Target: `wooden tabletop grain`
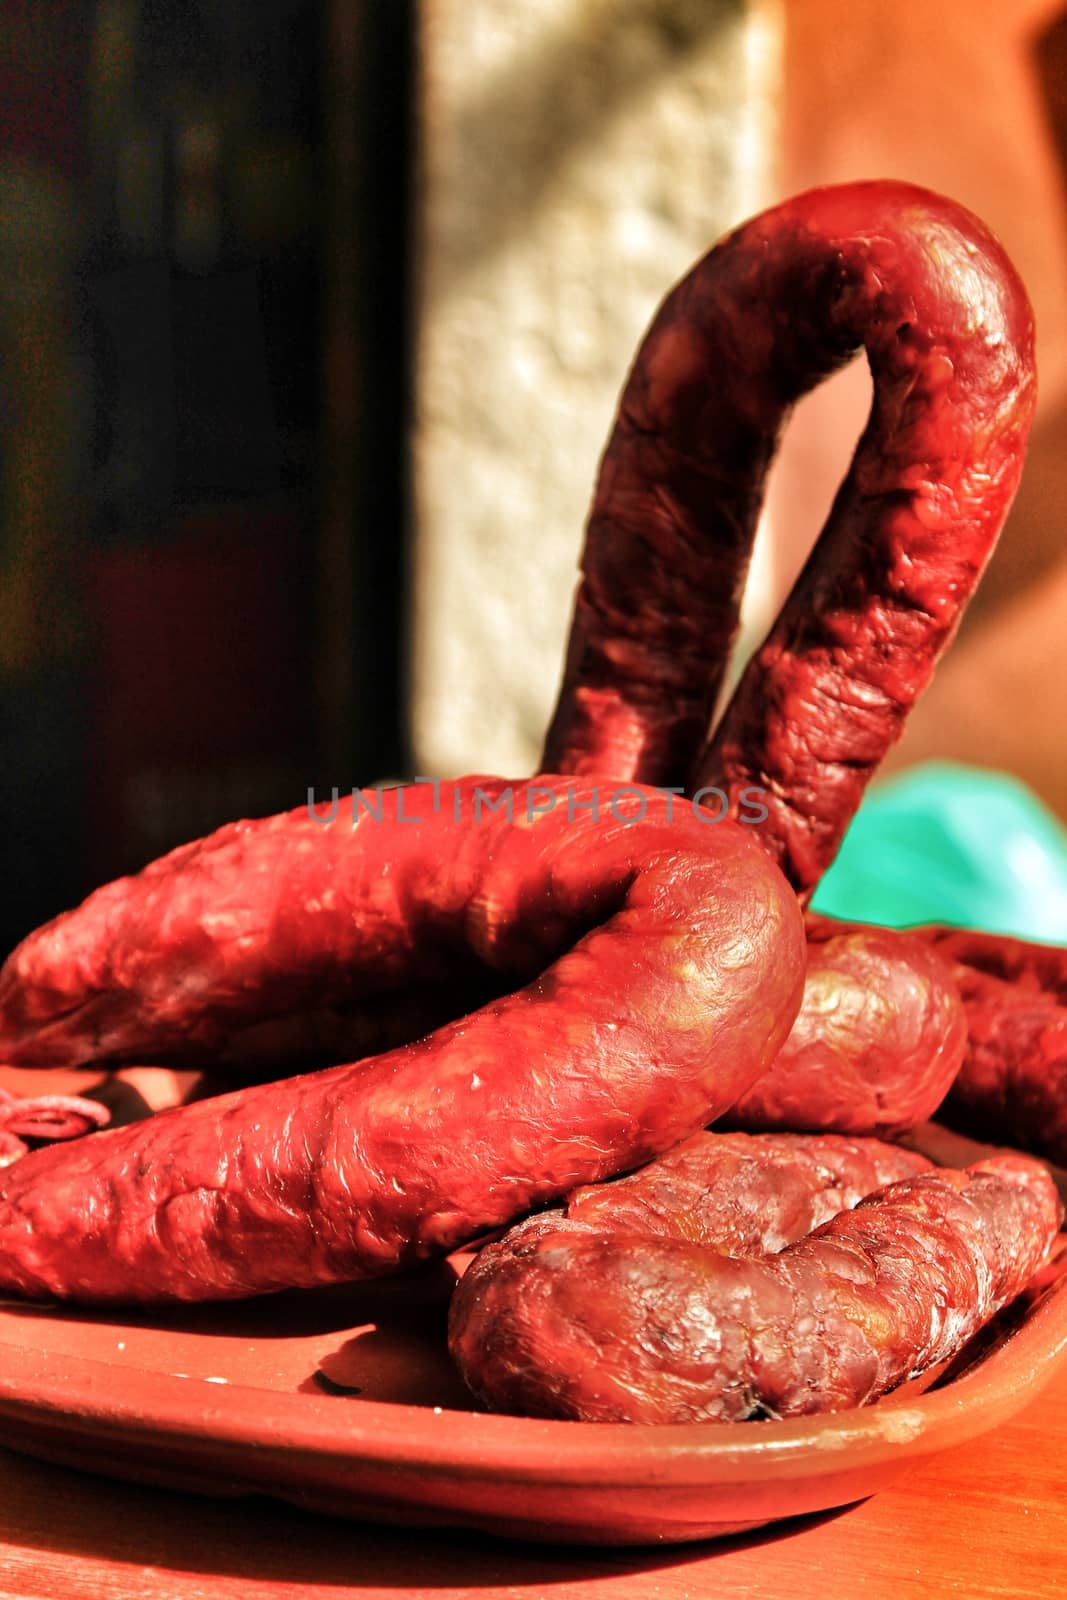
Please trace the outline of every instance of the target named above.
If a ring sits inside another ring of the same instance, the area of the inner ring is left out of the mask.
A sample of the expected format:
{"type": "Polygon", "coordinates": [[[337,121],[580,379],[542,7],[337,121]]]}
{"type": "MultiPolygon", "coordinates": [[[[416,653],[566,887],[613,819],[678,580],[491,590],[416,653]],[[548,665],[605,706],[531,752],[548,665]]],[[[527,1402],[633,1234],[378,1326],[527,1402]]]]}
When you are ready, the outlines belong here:
{"type": "Polygon", "coordinates": [[[259,1600],[530,1600],[701,1600],[718,1595],[734,1600],[909,1600],[915,1596],[1049,1600],[1067,1595],[1067,1368],[1016,1420],[960,1452],[906,1471],[893,1487],[859,1505],[723,1542],[632,1551],[521,1545],[474,1535],[406,1532],[339,1522],[266,1501],[212,1501],[92,1478],[0,1451],[0,1600],[259,1600]]]}

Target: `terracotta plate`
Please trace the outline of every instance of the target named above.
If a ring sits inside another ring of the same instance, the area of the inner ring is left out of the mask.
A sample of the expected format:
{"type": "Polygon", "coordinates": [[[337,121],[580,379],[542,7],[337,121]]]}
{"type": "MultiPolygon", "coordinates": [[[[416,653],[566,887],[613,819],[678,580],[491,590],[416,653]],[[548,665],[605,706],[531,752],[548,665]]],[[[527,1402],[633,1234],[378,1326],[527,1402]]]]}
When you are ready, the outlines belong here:
{"type": "Polygon", "coordinates": [[[334,1514],[417,1526],[452,1525],[543,1539],[618,1544],[699,1539],[853,1501],[874,1492],[909,1462],[958,1446],[1000,1423],[1029,1402],[1067,1349],[1067,1254],[1062,1254],[1028,1296],[923,1393],[914,1386],[866,1410],[792,1422],[641,1428],[514,1419],[473,1413],[442,1348],[445,1307],[460,1259],[419,1280],[152,1314],[102,1315],[0,1302],[0,1443],[83,1470],[219,1495],[263,1492],[334,1514]]]}

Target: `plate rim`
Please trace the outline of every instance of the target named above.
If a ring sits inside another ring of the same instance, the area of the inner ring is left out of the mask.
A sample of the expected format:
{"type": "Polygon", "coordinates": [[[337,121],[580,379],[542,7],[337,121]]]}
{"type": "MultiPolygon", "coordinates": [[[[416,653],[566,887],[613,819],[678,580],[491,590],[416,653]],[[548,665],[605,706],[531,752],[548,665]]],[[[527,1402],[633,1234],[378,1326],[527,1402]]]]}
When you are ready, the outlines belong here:
{"type": "MultiPolygon", "coordinates": [[[[500,1482],[561,1489],[571,1485],[632,1491],[664,1484],[700,1486],[735,1483],[757,1473],[764,1483],[830,1475],[899,1455],[900,1459],[946,1449],[992,1430],[1036,1398],[1067,1355],[1067,1260],[1062,1256],[1058,1274],[1001,1342],[963,1373],[918,1395],[890,1395],[874,1405],[795,1419],[761,1421],[753,1432],[711,1423],[664,1424],[592,1423],[496,1415],[480,1411],[283,1391],[237,1381],[223,1384],[14,1342],[0,1333],[0,1416],[30,1432],[61,1428],[135,1444],[152,1440],[250,1450],[294,1459],[311,1456],[350,1468],[379,1466],[438,1479],[491,1476],[500,1482]],[[144,1405],[144,1384],[152,1387],[152,1408],[144,1405]]],[[[6,1300],[0,1310],[18,1312],[17,1303],[6,1300]]]]}

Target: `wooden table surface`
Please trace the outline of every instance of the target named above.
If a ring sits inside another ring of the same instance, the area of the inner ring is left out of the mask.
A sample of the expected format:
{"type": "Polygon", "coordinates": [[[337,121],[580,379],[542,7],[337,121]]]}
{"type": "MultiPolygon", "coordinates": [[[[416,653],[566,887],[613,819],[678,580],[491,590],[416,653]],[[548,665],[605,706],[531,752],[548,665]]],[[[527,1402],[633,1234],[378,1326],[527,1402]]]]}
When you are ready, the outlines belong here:
{"type": "Polygon", "coordinates": [[[630,1551],[520,1545],[474,1535],[400,1532],[329,1520],[266,1501],[214,1501],[112,1483],[0,1452],[0,1600],[52,1600],[294,1600],[397,1600],[401,1596],[439,1600],[686,1600],[722,1595],[730,1600],[906,1600],[914,1595],[1025,1600],[1067,1595],[1067,1367],[1018,1419],[960,1452],[908,1470],[893,1486],[862,1504],[726,1542],[630,1551]]]}

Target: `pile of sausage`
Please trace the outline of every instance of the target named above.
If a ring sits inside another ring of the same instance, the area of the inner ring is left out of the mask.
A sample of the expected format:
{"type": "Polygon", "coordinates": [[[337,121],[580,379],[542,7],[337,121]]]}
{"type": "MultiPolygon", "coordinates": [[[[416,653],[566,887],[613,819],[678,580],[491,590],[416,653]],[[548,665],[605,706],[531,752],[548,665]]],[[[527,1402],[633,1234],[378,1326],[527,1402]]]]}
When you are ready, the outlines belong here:
{"type": "Polygon", "coordinates": [[[450,1308],[451,1351],[473,1391],[494,1409],[593,1421],[694,1422],[794,1416],[864,1404],[949,1357],[1031,1278],[1046,1256],[1062,1216],[1056,1191],[1046,1171],[1027,1157],[1005,1154],[960,1171],[941,1170],[879,1141],[820,1136],[705,1133],[631,1177],[571,1196],[563,1212],[533,1217],[483,1249],[461,1281],[450,1308]]]}
{"type": "Polygon", "coordinates": [[[524,1219],[478,1255],[452,1302],[450,1346],[474,1393],[500,1409],[595,1420],[733,1420],[858,1405],[948,1357],[1026,1283],[1048,1255],[1062,1218],[1054,1183],[1040,1160],[1008,1153],[956,1172],[882,1142],[928,1116],[945,1097],[975,1132],[1067,1156],[1067,953],[945,929],[899,933],[814,919],[803,910],[877,766],[949,640],[990,552],[1018,482],[1034,401],[1032,323],[1025,293],[997,242],[961,207],[906,184],[871,183],[814,191],[765,213],[719,243],[667,297],[638,352],[599,472],[560,697],[536,779],[429,782],[224,828],[103,889],[23,942],[0,971],[0,1054],[17,1065],[148,1062],[247,1076],[248,1086],[18,1159],[0,1180],[0,1290],[98,1303],[224,1298],[398,1271],[524,1219]],[[824,531],[777,621],[712,732],[768,467],[791,404],[862,346],[875,380],[872,415],[824,531]],[[723,1117],[737,1133],[700,1132],[723,1117]]]}

